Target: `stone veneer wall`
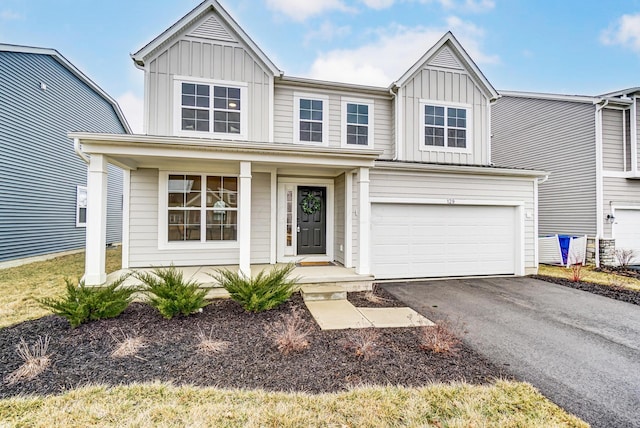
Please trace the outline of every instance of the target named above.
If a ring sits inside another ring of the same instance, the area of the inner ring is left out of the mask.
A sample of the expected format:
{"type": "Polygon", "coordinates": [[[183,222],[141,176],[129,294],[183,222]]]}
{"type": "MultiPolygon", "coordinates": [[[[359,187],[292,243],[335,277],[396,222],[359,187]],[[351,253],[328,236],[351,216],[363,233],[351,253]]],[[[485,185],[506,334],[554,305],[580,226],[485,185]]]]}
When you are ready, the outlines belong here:
{"type": "Polygon", "coordinates": [[[601,266],[616,266],[615,247],[615,239],[601,238],[599,251],[600,257],[600,262],[601,266]]]}

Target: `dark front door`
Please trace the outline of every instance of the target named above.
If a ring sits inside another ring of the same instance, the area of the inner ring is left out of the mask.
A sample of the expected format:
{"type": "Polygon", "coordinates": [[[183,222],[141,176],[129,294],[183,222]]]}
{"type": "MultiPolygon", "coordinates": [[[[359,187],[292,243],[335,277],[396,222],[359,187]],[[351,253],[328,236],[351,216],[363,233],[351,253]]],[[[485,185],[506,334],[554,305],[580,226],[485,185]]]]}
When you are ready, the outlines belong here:
{"type": "Polygon", "coordinates": [[[312,254],[326,254],[326,188],[322,187],[315,187],[299,186],[297,193],[297,223],[298,227],[297,240],[297,255],[312,254]]]}

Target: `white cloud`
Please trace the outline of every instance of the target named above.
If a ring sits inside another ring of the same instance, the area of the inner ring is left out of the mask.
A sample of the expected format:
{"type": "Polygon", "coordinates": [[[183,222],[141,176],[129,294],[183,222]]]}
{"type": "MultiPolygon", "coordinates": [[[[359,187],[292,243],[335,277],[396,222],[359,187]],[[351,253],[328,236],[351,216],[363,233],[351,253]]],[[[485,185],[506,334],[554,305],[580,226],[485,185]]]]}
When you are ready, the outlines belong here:
{"type": "Polygon", "coordinates": [[[133,132],[137,134],[143,132],[143,99],[137,96],[132,92],[128,91],[120,96],[116,99],[128,122],[133,132]]]}
{"type": "Polygon", "coordinates": [[[6,21],[17,20],[22,19],[22,15],[18,13],[11,10],[3,10],[1,11],[0,12],[0,21],[6,21]]]}
{"type": "Polygon", "coordinates": [[[351,11],[352,9],[346,6],[342,0],[267,0],[267,6],[273,10],[281,13],[296,21],[303,21],[312,16],[320,14],[324,12],[333,10],[346,11],[351,11]]]}
{"type": "Polygon", "coordinates": [[[389,7],[393,5],[395,1],[396,0],[361,0],[361,2],[365,4],[367,7],[378,10],[384,9],[389,7]]]}
{"type": "Polygon", "coordinates": [[[311,78],[379,86],[387,86],[402,75],[409,68],[450,29],[454,32],[471,57],[479,64],[499,63],[499,56],[486,54],[482,49],[481,42],[484,35],[484,31],[472,23],[466,22],[456,17],[448,17],[447,22],[448,28],[428,27],[415,27],[411,28],[395,25],[389,28],[376,30],[376,39],[370,43],[354,49],[346,49],[334,50],[320,54],[313,63],[308,74],[311,78]]]}
{"type": "Polygon", "coordinates": [[[616,23],[608,29],[603,31],[600,38],[601,42],[606,45],[620,45],[640,53],[640,13],[633,15],[623,15],[616,23]]]}
{"type": "Polygon", "coordinates": [[[325,21],[318,28],[307,33],[304,38],[304,44],[307,45],[314,40],[318,40],[326,42],[329,42],[337,38],[341,38],[348,35],[351,31],[351,27],[347,26],[338,26],[329,21],[325,21]]]}

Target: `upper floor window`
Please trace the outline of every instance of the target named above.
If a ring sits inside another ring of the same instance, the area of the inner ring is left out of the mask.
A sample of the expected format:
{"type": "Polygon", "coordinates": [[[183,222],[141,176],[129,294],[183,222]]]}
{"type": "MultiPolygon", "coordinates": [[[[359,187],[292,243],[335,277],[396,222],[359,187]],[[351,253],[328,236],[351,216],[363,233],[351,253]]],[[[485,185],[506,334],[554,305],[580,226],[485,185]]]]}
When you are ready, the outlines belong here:
{"type": "Polygon", "coordinates": [[[467,118],[469,109],[465,107],[436,105],[430,104],[427,102],[421,102],[422,121],[421,138],[423,148],[443,148],[464,149],[468,149],[468,133],[467,118]]]}
{"type": "Polygon", "coordinates": [[[185,81],[181,79],[176,79],[175,87],[176,97],[179,101],[175,114],[176,118],[175,127],[178,135],[188,135],[209,136],[232,139],[239,139],[246,138],[247,111],[246,106],[246,85],[241,83],[210,81],[199,79],[195,81],[185,81]]]}
{"type": "Polygon", "coordinates": [[[295,123],[294,124],[295,141],[303,143],[313,143],[326,144],[328,140],[327,129],[328,119],[326,110],[328,106],[328,97],[322,95],[300,94],[294,94],[295,123]]]}
{"type": "Polygon", "coordinates": [[[373,101],[367,100],[360,100],[343,98],[342,103],[343,126],[342,133],[342,145],[352,147],[373,147],[373,101]]]}

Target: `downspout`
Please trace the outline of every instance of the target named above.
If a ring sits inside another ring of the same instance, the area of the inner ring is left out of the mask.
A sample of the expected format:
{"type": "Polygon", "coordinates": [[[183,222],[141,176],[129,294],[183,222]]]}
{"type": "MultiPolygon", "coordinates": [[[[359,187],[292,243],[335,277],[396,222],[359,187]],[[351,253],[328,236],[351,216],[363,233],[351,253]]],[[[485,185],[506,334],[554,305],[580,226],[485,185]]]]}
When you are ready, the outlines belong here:
{"type": "Polygon", "coordinates": [[[90,160],[88,156],[82,151],[80,142],[78,138],[74,138],[74,150],[77,155],[85,161],[85,163],[89,164],[90,160]]]}
{"type": "Polygon", "coordinates": [[[394,90],[394,88],[400,89],[394,84],[389,88],[389,92],[392,96],[395,102],[395,138],[394,151],[394,155],[392,159],[394,161],[398,160],[399,150],[399,146],[400,138],[399,139],[400,126],[399,128],[400,123],[399,119],[400,113],[399,99],[398,95],[394,90]]]}
{"type": "Polygon", "coordinates": [[[600,240],[603,236],[604,209],[603,192],[603,161],[602,157],[603,153],[602,128],[602,110],[609,104],[609,100],[604,100],[604,104],[601,100],[596,102],[595,119],[596,145],[596,220],[595,257],[596,267],[600,267],[600,240]]]}

